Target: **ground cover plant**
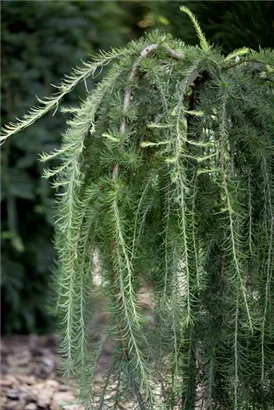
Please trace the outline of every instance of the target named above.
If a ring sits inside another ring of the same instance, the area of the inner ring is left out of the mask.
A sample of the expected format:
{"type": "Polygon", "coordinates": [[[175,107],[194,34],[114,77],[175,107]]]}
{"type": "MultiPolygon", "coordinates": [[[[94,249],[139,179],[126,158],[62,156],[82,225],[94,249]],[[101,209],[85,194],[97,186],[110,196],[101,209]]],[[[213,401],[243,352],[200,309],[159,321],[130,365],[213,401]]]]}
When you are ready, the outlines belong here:
{"type": "Polygon", "coordinates": [[[45,172],[57,192],[56,245],[59,255],[55,278],[58,297],[57,309],[63,337],[62,348],[65,372],[69,376],[75,375],[79,383],[81,400],[86,409],[114,409],[132,396],[137,409],[270,409],[274,400],[273,378],[274,342],[273,230],[274,214],[273,154],[274,150],[274,51],[265,49],[257,52],[244,47],[226,56],[208,43],[192,13],[182,6],[191,19],[198,35],[199,46],[188,46],[169,35],[155,32],[123,48],[101,53],[66,77],[53,96],[42,100],[21,119],[3,128],[2,140],[32,124],[49,111],[58,109],[63,97],[88,77],[106,72],[103,79],[78,107],[61,107],[69,117],[61,149],[40,155],[42,162],[61,159],[60,165],[45,172]],[[108,298],[109,323],[106,333],[96,348],[90,351],[88,347],[92,317],[91,305],[92,277],[99,268],[103,292],[108,298]],[[99,401],[95,400],[92,381],[103,344],[109,338],[113,339],[113,356],[106,373],[99,401]],[[149,286],[153,293],[153,319],[150,323],[140,306],[138,296],[142,286],[149,286]]]}

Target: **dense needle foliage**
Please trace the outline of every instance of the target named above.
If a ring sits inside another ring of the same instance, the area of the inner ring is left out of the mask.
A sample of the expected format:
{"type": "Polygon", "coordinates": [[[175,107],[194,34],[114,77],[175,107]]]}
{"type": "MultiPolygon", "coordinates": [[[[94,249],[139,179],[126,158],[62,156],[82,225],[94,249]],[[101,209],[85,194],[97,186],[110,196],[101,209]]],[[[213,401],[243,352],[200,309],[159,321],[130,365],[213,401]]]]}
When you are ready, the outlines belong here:
{"type": "Polygon", "coordinates": [[[57,110],[63,96],[71,91],[78,83],[107,69],[105,77],[77,108],[63,108],[70,115],[61,148],[49,154],[42,154],[41,161],[48,161],[58,157],[63,161],[59,167],[48,170],[45,176],[53,179],[53,186],[57,191],[56,245],[59,253],[56,281],[66,374],[77,376],[85,409],[115,409],[132,394],[137,409],[261,409],[270,409],[274,401],[273,380],[274,338],[273,233],[274,211],[273,157],[274,149],[274,50],[253,51],[244,48],[224,57],[221,52],[208,44],[195,18],[187,9],[183,8],[193,21],[200,43],[199,47],[188,46],[168,35],[154,33],[121,49],[98,55],[94,60],[77,69],[59,86],[55,95],[42,101],[18,122],[3,129],[2,140],[28,126],[52,109],[57,110]],[[93,273],[99,267],[94,265],[94,253],[98,254],[103,290],[108,298],[109,323],[105,336],[95,349],[89,352],[90,300],[93,273]],[[112,360],[106,372],[100,400],[93,399],[93,378],[103,345],[107,338],[113,339],[112,360]],[[148,284],[153,290],[153,322],[148,332],[147,318],[139,304],[139,290],[148,284]]]}

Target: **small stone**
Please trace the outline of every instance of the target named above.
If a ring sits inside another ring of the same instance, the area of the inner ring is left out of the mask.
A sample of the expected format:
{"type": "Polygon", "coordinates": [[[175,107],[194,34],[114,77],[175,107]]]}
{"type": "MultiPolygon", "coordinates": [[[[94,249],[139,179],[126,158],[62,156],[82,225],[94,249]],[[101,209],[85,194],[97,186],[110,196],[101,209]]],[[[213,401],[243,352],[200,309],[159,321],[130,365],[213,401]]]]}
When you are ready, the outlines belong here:
{"type": "Polygon", "coordinates": [[[12,400],[14,401],[10,401],[5,405],[4,409],[7,410],[22,410],[22,406],[21,402],[17,400],[12,400]]]}
{"type": "Polygon", "coordinates": [[[36,396],[31,390],[26,388],[22,388],[20,395],[20,400],[26,403],[32,402],[36,401],[36,396]]]}
{"type": "Polygon", "coordinates": [[[16,378],[10,375],[8,375],[4,377],[5,378],[0,379],[0,384],[1,388],[8,387],[12,386],[12,385],[16,384],[17,380],[15,379],[16,378]]]}
{"type": "Polygon", "coordinates": [[[53,397],[52,404],[52,410],[59,410],[62,408],[67,410],[67,407],[73,405],[75,401],[75,398],[71,391],[70,393],[69,391],[67,392],[56,392],[53,397]]]}
{"type": "Polygon", "coordinates": [[[54,368],[54,360],[50,357],[43,357],[41,360],[42,363],[48,368],[54,368]]]}
{"type": "Polygon", "coordinates": [[[30,366],[30,373],[36,377],[43,380],[47,379],[54,369],[54,365],[52,361],[51,362],[50,360],[51,364],[49,367],[47,364],[43,363],[43,361],[39,359],[40,360],[33,360],[30,366]]]}
{"type": "Polygon", "coordinates": [[[25,406],[25,410],[37,410],[37,405],[34,403],[29,403],[25,406]]]}
{"type": "Polygon", "coordinates": [[[37,402],[39,407],[43,409],[49,408],[54,394],[56,390],[55,388],[49,388],[45,387],[44,389],[39,392],[37,402]]]}
{"type": "Polygon", "coordinates": [[[59,391],[61,392],[65,392],[70,391],[71,388],[67,385],[61,384],[59,386],[59,391]]]}
{"type": "Polygon", "coordinates": [[[49,379],[51,380],[47,380],[46,383],[47,386],[53,389],[58,389],[59,387],[59,383],[55,380],[49,379]]]}
{"type": "Polygon", "coordinates": [[[7,397],[11,399],[18,399],[18,398],[20,395],[20,389],[16,388],[12,389],[9,389],[7,393],[7,397]]]}
{"type": "Polygon", "coordinates": [[[34,386],[34,388],[35,392],[39,392],[40,390],[44,389],[45,385],[45,382],[36,382],[34,386]]]}
{"type": "Polygon", "coordinates": [[[28,376],[21,374],[23,375],[18,375],[18,380],[23,384],[25,384],[30,386],[36,383],[36,379],[32,376],[28,376]]]}
{"type": "Polygon", "coordinates": [[[29,362],[31,358],[30,353],[27,351],[22,352],[24,353],[19,353],[12,356],[8,356],[7,359],[8,364],[12,367],[16,367],[15,368],[22,366],[28,365],[29,362]]]}
{"type": "Polygon", "coordinates": [[[1,391],[0,404],[0,408],[3,409],[5,408],[5,405],[8,399],[6,399],[8,398],[4,396],[2,390],[1,391]]]}

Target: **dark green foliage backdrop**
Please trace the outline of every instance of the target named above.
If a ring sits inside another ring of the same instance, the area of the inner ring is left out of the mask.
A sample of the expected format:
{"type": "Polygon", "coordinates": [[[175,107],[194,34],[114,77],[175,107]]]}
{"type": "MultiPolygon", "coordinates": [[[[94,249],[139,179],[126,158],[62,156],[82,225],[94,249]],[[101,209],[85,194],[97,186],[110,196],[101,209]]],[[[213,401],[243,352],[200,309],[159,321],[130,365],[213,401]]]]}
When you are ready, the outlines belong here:
{"type": "Polygon", "coordinates": [[[187,1],[183,2],[173,1],[153,2],[154,6],[154,12],[161,16],[165,16],[170,23],[165,28],[176,37],[180,38],[188,44],[196,44],[197,42],[193,28],[189,19],[184,15],[177,13],[178,7],[184,3],[193,12],[200,23],[208,41],[216,45],[221,44],[224,52],[228,53],[233,50],[240,47],[245,46],[258,50],[258,46],[274,48],[274,5],[273,1],[187,1]]]}
{"type": "MultiPolygon", "coordinates": [[[[41,178],[42,166],[37,160],[40,152],[50,150],[60,144],[60,135],[64,120],[58,115],[48,121],[44,118],[36,126],[4,144],[2,152],[2,296],[3,332],[32,332],[38,330],[44,331],[50,323],[44,307],[48,296],[49,275],[54,253],[51,240],[53,231],[52,215],[53,211],[53,195],[48,183],[41,178]]],[[[62,1],[30,2],[2,2],[2,124],[12,119],[16,116],[20,117],[35,101],[35,95],[42,97],[55,91],[49,83],[58,83],[59,79],[81,60],[100,48],[105,49],[111,44],[116,47],[127,41],[130,33],[126,25],[126,12],[114,2],[97,2],[95,8],[87,2],[66,2],[62,1]]],[[[71,104],[79,102],[71,97],[66,100],[71,104]]],[[[85,89],[78,89],[82,95],[85,89]]]]}
{"type": "MultiPolygon", "coordinates": [[[[2,8],[2,124],[21,116],[35,101],[34,95],[41,97],[55,91],[49,83],[55,83],[74,66],[98,49],[107,49],[111,46],[118,46],[142,34],[144,30],[149,30],[158,27],[192,44],[196,43],[195,33],[187,17],[178,11],[178,6],[184,3],[194,11],[209,41],[223,44],[226,52],[245,45],[258,49],[258,45],[274,47],[273,2],[176,2],[108,1],[104,2],[64,1],[29,2],[25,1],[2,1],[2,8]]],[[[45,308],[48,296],[50,270],[54,256],[54,250],[52,245],[53,223],[53,194],[48,183],[41,178],[42,166],[37,160],[39,153],[50,150],[60,144],[60,137],[64,124],[62,116],[57,115],[49,120],[43,119],[19,136],[7,141],[2,150],[2,275],[1,279],[3,324],[2,333],[47,331],[52,325],[45,308]]],[[[73,97],[68,97],[66,101],[70,106],[78,102],[77,94],[84,94],[84,87],[79,87],[73,97]]],[[[93,88],[90,82],[87,87],[93,88]]]]}

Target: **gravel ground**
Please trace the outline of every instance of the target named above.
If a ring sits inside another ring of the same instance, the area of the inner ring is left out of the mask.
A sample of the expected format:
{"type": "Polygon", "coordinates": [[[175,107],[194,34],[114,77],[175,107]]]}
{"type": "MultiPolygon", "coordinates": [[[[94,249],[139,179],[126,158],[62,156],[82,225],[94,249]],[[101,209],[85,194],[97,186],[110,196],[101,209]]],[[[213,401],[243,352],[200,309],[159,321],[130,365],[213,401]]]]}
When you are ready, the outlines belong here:
{"type": "MultiPolygon", "coordinates": [[[[67,384],[60,374],[60,359],[58,353],[60,341],[57,335],[35,336],[37,335],[21,336],[15,335],[2,337],[1,348],[1,371],[0,386],[1,390],[0,401],[0,410],[84,410],[78,405],[76,405],[76,390],[75,386],[67,384]]],[[[106,315],[103,313],[105,305],[105,301],[100,295],[95,300],[95,312],[94,343],[101,339],[106,325],[106,315]]],[[[97,368],[97,375],[99,379],[109,361],[111,353],[111,343],[106,342],[99,362],[97,368]]]]}
{"type": "Polygon", "coordinates": [[[1,377],[0,381],[1,391],[1,409],[6,410],[59,410],[63,404],[66,404],[63,410],[78,410],[79,406],[74,405],[75,399],[75,389],[71,386],[66,385],[62,379],[58,374],[58,370],[60,363],[57,353],[59,341],[56,336],[10,336],[2,338],[1,351],[1,377]]]}
{"type": "MultiPolygon", "coordinates": [[[[2,337],[1,348],[1,371],[0,386],[1,390],[0,401],[0,409],[6,410],[83,410],[80,406],[76,404],[76,388],[72,385],[68,386],[65,380],[61,377],[58,369],[60,369],[60,360],[58,356],[58,351],[60,340],[56,335],[38,336],[33,335],[27,336],[19,336],[15,335],[2,337]]],[[[100,298],[95,303],[97,312],[95,322],[94,343],[102,337],[103,331],[106,325],[106,316],[103,312],[104,301],[100,298]]],[[[101,357],[97,367],[97,377],[99,381],[110,359],[112,346],[111,341],[105,343],[101,357]]],[[[147,289],[140,297],[140,303],[146,310],[150,308],[151,304],[151,300],[147,289]]],[[[121,403],[121,409],[129,409],[133,407],[121,403]]]]}

